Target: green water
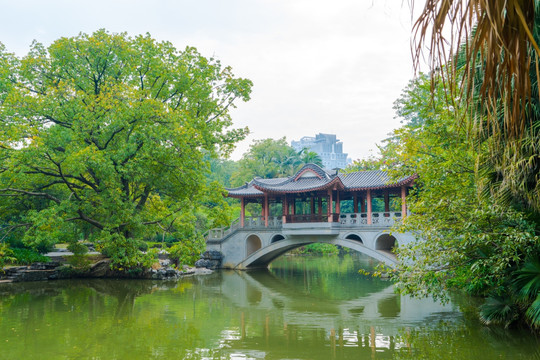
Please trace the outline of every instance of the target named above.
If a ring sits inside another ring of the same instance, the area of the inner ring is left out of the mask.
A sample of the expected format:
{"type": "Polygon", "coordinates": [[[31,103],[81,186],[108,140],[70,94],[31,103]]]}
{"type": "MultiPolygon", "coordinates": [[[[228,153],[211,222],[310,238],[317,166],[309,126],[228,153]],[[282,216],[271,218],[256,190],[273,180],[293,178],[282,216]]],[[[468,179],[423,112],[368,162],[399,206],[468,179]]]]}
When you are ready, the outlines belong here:
{"type": "Polygon", "coordinates": [[[348,255],[343,258],[328,257],[312,258],[285,257],[274,263],[269,271],[245,272],[222,271],[206,276],[186,278],[178,282],[132,281],[126,280],[80,280],[0,285],[0,359],[314,359],[540,359],[540,340],[524,331],[482,327],[467,310],[473,307],[470,299],[456,297],[451,304],[443,306],[428,299],[416,300],[394,294],[391,283],[358,275],[358,267],[368,268],[373,265],[366,257],[348,255]]]}

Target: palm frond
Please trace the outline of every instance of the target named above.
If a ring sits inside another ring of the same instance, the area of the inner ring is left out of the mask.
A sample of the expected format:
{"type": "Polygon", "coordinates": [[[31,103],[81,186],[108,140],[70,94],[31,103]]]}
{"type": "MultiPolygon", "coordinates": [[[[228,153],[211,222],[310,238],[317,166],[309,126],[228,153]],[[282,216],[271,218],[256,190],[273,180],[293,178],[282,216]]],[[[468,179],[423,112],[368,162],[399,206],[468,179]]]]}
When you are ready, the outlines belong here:
{"type": "MultiPolygon", "coordinates": [[[[424,58],[423,51],[426,44],[429,50],[428,60],[434,69],[446,70],[446,76],[442,77],[447,89],[453,94],[448,99],[454,99],[459,91],[463,91],[461,98],[466,98],[470,106],[474,91],[480,100],[482,116],[478,118],[477,128],[482,132],[487,124],[490,132],[503,134],[508,139],[521,138],[527,129],[527,117],[523,115],[529,105],[532,92],[529,71],[534,68],[536,73],[540,73],[536,60],[540,52],[535,36],[539,33],[537,19],[540,1],[532,0],[427,0],[424,8],[413,29],[414,40],[413,47],[415,65],[417,69],[424,58]],[[456,79],[458,63],[459,58],[464,59],[464,73],[461,83],[456,79]],[[480,71],[483,76],[477,76],[480,71]]],[[[534,92],[538,94],[538,83],[534,83],[536,88],[534,92]]]]}

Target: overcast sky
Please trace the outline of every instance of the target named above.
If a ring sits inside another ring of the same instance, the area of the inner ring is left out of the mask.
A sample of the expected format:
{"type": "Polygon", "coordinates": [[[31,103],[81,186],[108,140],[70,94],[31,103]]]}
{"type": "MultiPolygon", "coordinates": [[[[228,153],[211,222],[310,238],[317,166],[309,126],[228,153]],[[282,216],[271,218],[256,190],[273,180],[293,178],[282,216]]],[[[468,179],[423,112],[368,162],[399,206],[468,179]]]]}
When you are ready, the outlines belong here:
{"type": "Polygon", "coordinates": [[[353,160],[377,153],[375,146],[400,124],[392,107],[402,90],[414,75],[410,50],[411,18],[409,6],[401,0],[135,0],[81,1],[65,0],[29,1],[0,0],[3,15],[0,24],[0,40],[9,50],[23,57],[34,39],[47,45],[61,36],[73,36],[81,32],[90,33],[102,27],[114,33],[126,31],[131,35],[149,32],[154,38],[171,41],[178,49],[194,45],[204,56],[215,56],[227,65],[232,65],[235,75],[251,79],[254,83],[251,102],[240,103],[232,113],[235,125],[250,127],[251,135],[239,145],[232,158],[237,160],[254,139],[287,137],[288,142],[319,133],[334,133],[344,142],[344,150],[353,160]]]}

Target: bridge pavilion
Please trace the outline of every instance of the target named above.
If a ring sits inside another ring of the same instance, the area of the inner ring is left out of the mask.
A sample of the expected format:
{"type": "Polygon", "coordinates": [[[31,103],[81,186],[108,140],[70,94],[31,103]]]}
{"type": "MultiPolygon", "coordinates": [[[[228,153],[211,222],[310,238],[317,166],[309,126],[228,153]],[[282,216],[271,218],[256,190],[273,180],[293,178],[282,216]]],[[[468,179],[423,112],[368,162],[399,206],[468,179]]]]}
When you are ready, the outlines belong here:
{"type": "Polygon", "coordinates": [[[241,203],[240,228],[246,227],[246,221],[259,222],[261,226],[269,227],[269,222],[283,224],[310,223],[333,223],[366,225],[390,223],[407,215],[406,196],[417,175],[404,177],[396,181],[391,181],[387,173],[379,170],[344,173],[334,170],[325,170],[314,164],[307,164],[291,177],[268,179],[256,178],[242,186],[228,190],[228,196],[240,199],[241,203]],[[259,217],[253,215],[246,219],[246,206],[253,203],[259,205],[250,207],[261,212],[259,217]]]}

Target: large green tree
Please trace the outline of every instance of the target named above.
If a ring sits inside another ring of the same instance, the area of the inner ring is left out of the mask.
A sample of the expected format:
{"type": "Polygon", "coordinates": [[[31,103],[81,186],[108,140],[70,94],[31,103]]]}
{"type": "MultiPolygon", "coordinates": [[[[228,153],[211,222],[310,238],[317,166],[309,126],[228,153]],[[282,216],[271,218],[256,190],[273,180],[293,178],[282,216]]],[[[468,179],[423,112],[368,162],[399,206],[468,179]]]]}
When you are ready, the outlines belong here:
{"type": "Polygon", "coordinates": [[[209,192],[219,195],[219,187],[207,184],[203,176],[208,169],[205,157],[228,153],[235,142],[244,137],[247,129],[230,129],[231,119],[229,112],[237,100],[248,100],[252,83],[247,79],[236,78],[229,67],[222,66],[218,60],[203,57],[192,47],[179,52],[170,42],[159,42],[146,35],[131,37],[124,33],[113,34],[101,29],[93,34],[59,39],[46,48],[35,41],[26,57],[19,59],[0,48],[0,157],[1,161],[0,188],[0,216],[4,220],[3,233],[16,232],[28,244],[44,241],[70,240],[82,237],[95,241],[114,255],[117,266],[135,266],[143,260],[136,250],[136,240],[169,229],[179,229],[182,218],[190,222],[188,214],[194,207],[194,203],[209,192]]]}
{"type": "MultiPolygon", "coordinates": [[[[396,249],[401,260],[394,277],[398,286],[404,292],[419,295],[432,295],[445,298],[450,290],[464,290],[472,294],[508,299],[510,304],[514,297],[509,292],[518,270],[523,268],[540,253],[540,247],[537,226],[530,214],[510,206],[503,206],[493,197],[483,196],[475,169],[478,151],[489,152],[486,146],[478,148],[468,135],[467,128],[457,121],[464,109],[450,107],[445,100],[442,85],[432,89],[428,77],[421,77],[411,83],[396,104],[396,109],[402,118],[410,120],[401,128],[395,131],[387,147],[383,148],[384,160],[392,164],[390,172],[398,177],[415,172],[418,176],[415,188],[407,201],[412,214],[406,218],[401,230],[418,234],[418,241],[396,249]]],[[[529,292],[528,297],[534,299],[537,293],[529,292]]],[[[532,324],[538,324],[538,320],[529,318],[532,324]]]]}
{"type": "Polygon", "coordinates": [[[231,181],[234,186],[238,186],[250,181],[256,176],[264,178],[273,178],[293,175],[304,163],[301,154],[297,152],[289,145],[284,137],[277,140],[271,138],[259,140],[255,140],[247,152],[243,154],[242,158],[238,163],[238,169],[231,175],[231,181]]]}

